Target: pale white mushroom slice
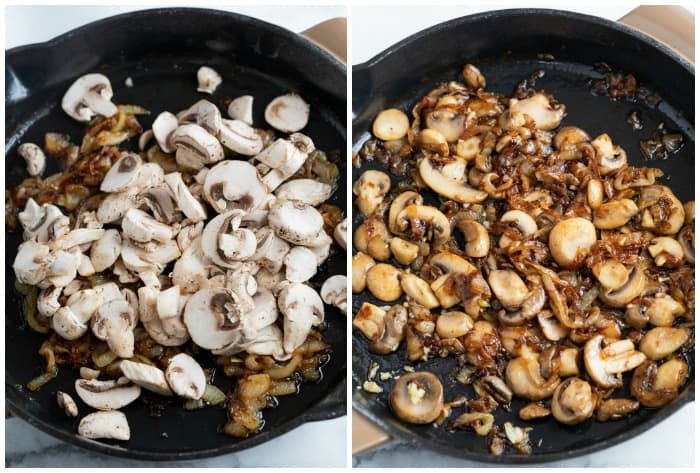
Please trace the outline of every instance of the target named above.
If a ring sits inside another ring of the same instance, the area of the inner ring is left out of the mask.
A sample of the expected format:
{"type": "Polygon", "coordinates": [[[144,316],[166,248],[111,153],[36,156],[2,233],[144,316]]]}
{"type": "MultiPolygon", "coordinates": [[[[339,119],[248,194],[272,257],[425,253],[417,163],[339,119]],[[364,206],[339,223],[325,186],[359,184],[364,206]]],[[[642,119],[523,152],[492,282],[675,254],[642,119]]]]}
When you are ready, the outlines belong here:
{"type": "Polygon", "coordinates": [[[229,160],[216,165],[207,173],[203,187],[203,195],[216,211],[220,213],[235,209],[250,211],[261,205],[266,197],[267,191],[260,179],[255,167],[244,161],[229,160]]]}
{"type": "Polygon", "coordinates": [[[193,223],[199,222],[205,220],[207,216],[206,211],[201,203],[192,195],[182,179],[181,173],[177,172],[165,174],[164,180],[174,197],[178,207],[187,217],[193,223]]]}
{"type": "Polygon", "coordinates": [[[333,305],[339,308],[342,312],[347,314],[347,277],[344,275],[334,275],[325,280],[321,288],[320,294],[323,300],[326,304],[333,305]]]}
{"type": "Polygon", "coordinates": [[[93,275],[96,272],[89,256],[80,252],[79,257],[79,263],[77,268],[77,272],[79,276],[85,277],[93,275]]]}
{"type": "Polygon", "coordinates": [[[217,216],[208,223],[204,228],[201,239],[202,252],[216,264],[225,268],[235,268],[237,262],[253,257],[257,247],[257,240],[255,234],[250,230],[243,228],[239,228],[244,211],[240,210],[232,210],[217,216]]]}
{"type": "Polygon", "coordinates": [[[169,323],[167,330],[157,312],[157,304],[158,290],[152,287],[145,286],[138,289],[139,318],[145,329],[154,341],[164,346],[180,346],[187,342],[190,338],[186,328],[178,316],[168,319],[169,323]]]}
{"type": "Polygon", "coordinates": [[[255,339],[247,344],[246,351],[247,353],[255,355],[264,355],[273,356],[276,360],[281,361],[287,360],[291,358],[291,354],[285,354],[283,346],[283,332],[275,325],[270,325],[259,331],[255,339]]]}
{"type": "Polygon", "coordinates": [[[419,165],[419,173],[424,182],[435,192],[443,196],[461,203],[477,203],[481,202],[487,198],[488,194],[481,190],[476,189],[465,183],[462,183],[447,176],[439,169],[436,167],[434,162],[429,158],[423,158],[419,165]]]}
{"type": "Polygon", "coordinates": [[[207,268],[211,265],[211,260],[203,254],[201,243],[201,237],[196,237],[188,247],[183,252],[181,257],[177,259],[173,268],[172,279],[173,284],[178,285],[183,293],[193,293],[206,286],[209,272],[207,268]]]}
{"type": "Polygon", "coordinates": [[[112,410],[105,412],[94,412],[82,418],[78,426],[78,434],[84,438],[95,439],[110,439],[126,441],[130,439],[130,428],[125,414],[119,411],[112,410]]]}
{"type": "Polygon", "coordinates": [[[119,365],[120,369],[126,378],[127,378],[135,384],[140,386],[155,393],[167,396],[171,396],[172,392],[169,387],[163,371],[156,367],[148,364],[135,362],[130,360],[122,360],[119,365]]]}
{"type": "Polygon", "coordinates": [[[131,384],[124,384],[123,381],[115,380],[106,380],[104,381],[96,380],[77,379],[74,384],[76,392],[82,401],[89,406],[102,411],[110,411],[122,408],[137,399],[141,395],[141,390],[140,386],[131,384]]]}
{"type": "Polygon", "coordinates": [[[296,246],[288,252],[284,259],[286,279],[291,282],[304,282],[310,279],[316,274],[317,268],[317,259],[315,254],[308,248],[301,246],[296,246]]]}
{"type": "Polygon", "coordinates": [[[100,186],[100,191],[112,193],[124,191],[131,187],[133,187],[139,175],[139,171],[143,164],[141,157],[134,153],[127,153],[112,165],[103,180],[100,186]]]}
{"type": "Polygon", "coordinates": [[[13,263],[13,269],[17,280],[21,283],[33,285],[37,285],[45,279],[53,262],[54,258],[51,254],[50,249],[47,245],[28,240],[19,245],[17,254],[13,263]]]}
{"type": "Polygon", "coordinates": [[[96,379],[101,375],[100,371],[83,366],[84,367],[80,367],[79,372],[81,378],[89,380],[96,379]]]}
{"type": "Polygon", "coordinates": [[[166,111],[159,114],[154,121],[152,125],[152,133],[162,151],[166,153],[172,153],[177,150],[171,141],[171,135],[179,127],[179,120],[175,115],[166,111]]]}
{"type": "Polygon", "coordinates": [[[323,230],[323,216],[313,207],[300,201],[290,200],[282,200],[274,203],[271,207],[268,216],[268,221],[271,226],[279,237],[295,245],[306,245],[314,241],[323,230]]]}
{"type": "Polygon", "coordinates": [[[164,243],[174,238],[173,228],[158,221],[145,212],[136,208],[132,208],[127,211],[122,220],[122,227],[123,235],[136,242],[147,243],[153,241],[164,243]]]}
{"type": "Polygon", "coordinates": [[[157,296],[156,308],[159,318],[165,319],[179,316],[179,308],[180,290],[179,286],[175,285],[165,290],[160,291],[157,296]]]}
{"type": "Polygon", "coordinates": [[[248,124],[240,120],[231,120],[223,119],[219,131],[218,138],[225,147],[236,153],[247,156],[252,156],[260,153],[263,147],[263,141],[260,135],[248,124]]]}
{"type": "Polygon", "coordinates": [[[61,287],[47,287],[40,291],[37,298],[37,310],[40,315],[44,317],[51,317],[61,306],[59,299],[63,290],[61,287]]]}
{"type": "Polygon", "coordinates": [[[315,206],[319,205],[324,202],[330,197],[332,190],[331,186],[325,183],[312,179],[303,178],[291,180],[281,185],[274,191],[278,199],[298,200],[310,205],[315,206]]]}
{"type": "Polygon", "coordinates": [[[134,336],[133,329],[136,325],[138,316],[129,302],[124,299],[116,299],[105,303],[98,308],[95,315],[91,321],[91,325],[92,331],[97,338],[107,341],[109,347],[111,351],[121,358],[131,358],[134,353],[134,336]]]}
{"type": "Polygon", "coordinates": [[[102,237],[106,230],[105,229],[91,228],[79,228],[70,231],[60,237],[50,241],[49,246],[52,251],[69,250],[76,247],[90,244],[102,237]]]}
{"type": "Polygon", "coordinates": [[[46,159],[45,155],[40,147],[33,143],[23,143],[18,148],[18,154],[25,160],[27,171],[30,176],[38,176],[44,171],[46,163],[46,159]]]}
{"type": "Polygon", "coordinates": [[[333,237],[334,235],[335,240],[343,249],[347,250],[347,219],[345,218],[337,224],[334,230],[333,237]]]}
{"type": "Polygon", "coordinates": [[[206,379],[204,371],[197,361],[185,353],[181,353],[169,359],[165,373],[165,377],[172,391],[179,396],[189,399],[200,399],[202,396],[206,387],[206,379]]]}
{"type": "Polygon", "coordinates": [[[78,414],[78,408],[75,402],[70,395],[66,393],[59,390],[57,393],[57,402],[59,406],[64,410],[65,414],[69,417],[76,417],[78,414]]]}
{"type": "Polygon", "coordinates": [[[49,240],[49,231],[54,223],[58,219],[64,216],[59,208],[51,204],[44,204],[40,206],[31,197],[26,202],[24,210],[17,215],[24,231],[23,234],[24,240],[34,240],[40,243],[47,243],[49,240]]]}
{"type": "Polygon", "coordinates": [[[221,126],[221,113],[215,104],[205,99],[198,101],[187,109],[180,112],[177,116],[181,123],[194,123],[201,127],[214,137],[218,135],[219,130],[221,126]]]}
{"type": "Polygon", "coordinates": [[[219,141],[202,127],[196,124],[185,124],[178,127],[171,135],[171,140],[176,149],[176,160],[179,165],[191,169],[198,170],[206,165],[220,161],[224,158],[224,151],[219,141]]]}
{"type": "Polygon", "coordinates": [[[291,283],[281,291],[278,297],[278,305],[280,310],[284,315],[284,341],[283,346],[286,353],[291,353],[305,341],[313,326],[319,325],[324,319],[324,308],[322,299],[315,290],[305,284],[297,283],[291,283]]]}
{"type": "Polygon", "coordinates": [[[117,108],[111,101],[113,91],[109,79],[101,74],[94,73],[84,75],[79,78],[72,84],[63,97],[61,102],[62,108],[71,118],[81,122],[89,122],[96,114],[109,117],[117,113],[117,108]]]}
{"type": "Polygon", "coordinates": [[[229,104],[227,110],[229,116],[235,120],[240,120],[251,126],[253,125],[253,107],[254,97],[250,95],[243,95],[232,100],[229,104]]]}
{"type": "Polygon", "coordinates": [[[197,91],[209,94],[213,94],[216,89],[222,82],[222,77],[217,71],[210,67],[206,66],[203,66],[198,69],[197,74],[198,87],[197,91]]]}
{"type": "Polygon", "coordinates": [[[152,129],[151,129],[144,131],[139,138],[138,142],[138,146],[140,151],[145,151],[148,145],[153,138],[154,140],[154,133],[152,129]]]}
{"type": "Polygon", "coordinates": [[[276,235],[273,229],[268,226],[259,230],[256,235],[257,241],[257,249],[252,259],[258,262],[272,273],[279,272],[284,262],[284,258],[290,250],[290,246],[287,242],[276,235]]]}
{"type": "Polygon", "coordinates": [[[238,320],[237,307],[237,296],[231,291],[227,289],[203,289],[191,296],[184,309],[183,320],[192,339],[199,347],[210,349],[219,349],[231,343],[240,336],[240,331],[236,330],[232,319],[238,320]]]}
{"type": "Polygon", "coordinates": [[[309,104],[304,101],[298,94],[287,94],[275,98],[268,104],[265,110],[265,120],[269,125],[278,130],[287,133],[292,133],[303,129],[308,123],[310,112],[309,104]]]}
{"type": "Polygon", "coordinates": [[[82,254],[77,250],[68,252],[62,250],[56,251],[53,255],[54,257],[47,274],[45,283],[58,287],[64,287],[76,278],[78,267],[80,266],[82,254]]]}
{"type": "Polygon", "coordinates": [[[88,328],[87,324],[78,318],[72,310],[68,307],[60,307],[53,315],[51,318],[52,326],[53,330],[61,337],[67,340],[74,340],[79,338],[87,332],[88,328]]]}
{"type": "Polygon", "coordinates": [[[280,138],[276,140],[270,145],[263,149],[254,159],[264,164],[270,168],[275,169],[279,168],[292,159],[294,155],[300,152],[289,140],[280,138]]]}
{"type": "Polygon", "coordinates": [[[101,201],[97,210],[97,220],[103,224],[116,222],[122,219],[124,215],[128,210],[137,206],[136,202],[139,194],[138,190],[134,188],[130,188],[126,191],[109,194],[101,201]]]}

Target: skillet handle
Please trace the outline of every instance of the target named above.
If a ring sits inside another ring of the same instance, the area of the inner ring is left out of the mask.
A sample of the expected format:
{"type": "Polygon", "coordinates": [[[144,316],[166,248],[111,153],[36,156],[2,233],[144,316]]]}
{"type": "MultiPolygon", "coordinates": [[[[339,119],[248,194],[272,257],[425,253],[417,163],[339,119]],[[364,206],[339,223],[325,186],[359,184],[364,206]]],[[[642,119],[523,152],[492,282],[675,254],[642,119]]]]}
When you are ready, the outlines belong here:
{"type": "Polygon", "coordinates": [[[354,456],[378,447],[392,441],[392,437],[386,432],[355,410],[353,408],[352,415],[352,455],[354,456]]]}
{"type": "Polygon", "coordinates": [[[339,60],[345,64],[347,63],[347,19],[339,17],[324,21],[305,30],[300,33],[302,36],[325,49],[339,60]]]}
{"type": "Polygon", "coordinates": [[[694,63],[694,14],[685,8],[671,5],[649,5],[637,7],[619,20],[619,22],[638,30],[665,44],[675,50],[689,61],[694,63]]]}

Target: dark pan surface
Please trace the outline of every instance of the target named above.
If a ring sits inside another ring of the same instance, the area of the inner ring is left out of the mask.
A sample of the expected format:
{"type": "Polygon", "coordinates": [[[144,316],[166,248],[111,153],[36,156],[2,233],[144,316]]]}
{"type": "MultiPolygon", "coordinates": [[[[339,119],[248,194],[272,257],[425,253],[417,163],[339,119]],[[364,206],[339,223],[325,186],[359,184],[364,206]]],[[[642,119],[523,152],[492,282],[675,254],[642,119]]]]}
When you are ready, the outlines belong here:
{"type": "MultiPolygon", "coordinates": [[[[316,46],[290,31],[250,18],[218,11],[194,9],[166,9],[137,12],[110,18],[67,33],[51,42],[14,49],[6,53],[6,171],[8,189],[27,177],[23,160],[15,153],[18,143],[28,141],[42,144],[45,131],[67,133],[79,144],[84,128],[61,111],[60,99],[74,79],[88,72],[101,72],[111,79],[115,103],[143,105],[152,115],[138,118],[146,130],[153,120],[162,110],[179,111],[205,96],[225,110],[222,100],[244,94],[254,95],[255,124],[262,124],[264,106],[275,96],[295,90],[311,104],[311,121],[303,132],[311,136],[319,149],[340,152],[341,176],[338,189],[330,202],[345,209],[346,78],[345,67],[316,46]],[[214,67],[225,79],[212,97],[196,92],[196,70],[204,64],[214,67]],[[124,87],[125,77],[133,78],[134,88],[124,87]]],[[[301,395],[280,397],[278,408],[263,410],[266,423],[261,434],[240,441],[216,432],[226,421],[225,409],[207,408],[193,412],[184,411],[179,400],[168,406],[161,418],[149,418],[147,406],[139,400],[123,409],[129,420],[133,437],[127,442],[97,442],[76,437],[78,420],[68,419],[56,405],[55,394],[58,389],[74,394],[72,384],[78,372],[62,368],[59,377],[34,394],[20,387],[42,371],[43,361],[36,353],[45,336],[33,332],[23,321],[11,266],[22,236],[17,232],[6,234],[6,397],[11,411],[43,430],[63,440],[106,453],[149,460],[199,458],[245,449],[281,434],[305,422],[342,416],[346,411],[346,317],[333,308],[326,306],[328,327],[323,338],[333,346],[331,360],[323,369],[324,378],[319,384],[302,384],[301,395]]],[[[312,281],[319,285],[331,274],[346,274],[346,253],[337,249],[312,281]]],[[[214,383],[226,390],[233,384],[221,373],[214,383]]],[[[81,416],[92,410],[78,400],[81,416]]],[[[134,139],[127,145],[135,150],[134,139]]]]}
{"type": "MultiPolygon", "coordinates": [[[[606,132],[626,150],[631,165],[659,167],[666,173],[661,182],[671,187],[681,201],[694,200],[694,69],[668,49],[645,36],[621,25],[597,18],[550,10],[505,10],[464,17],[423,31],[390,48],[372,60],[353,69],[353,148],[356,152],[368,137],[374,117],[384,108],[397,107],[409,113],[413,105],[439,82],[461,79],[461,69],[468,61],[478,66],[486,78],[488,90],[511,95],[516,84],[538,69],[545,70],[545,76],[536,82],[536,90],[543,89],[567,106],[567,115],[561,125],[577,125],[593,136],[606,132]],[[594,96],[589,92],[588,79],[601,77],[592,65],[603,61],[618,69],[634,74],[641,83],[660,93],[664,101],[653,109],[641,104],[594,96]],[[638,144],[639,140],[648,138],[661,120],[669,129],[682,131],[687,142],[680,152],[666,161],[644,162],[638,144]],[[633,110],[637,110],[645,127],[635,132],[625,120],[633,110]],[[556,59],[549,62],[537,60],[538,53],[551,53],[556,59]]],[[[460,431],[450,435],[441,427],[407,425],[398,421],[390,412],[386,393],[393,383],[383,382],[385,393],[376,396],[357,388],[366,380],[370,359],[379,362],[379,372],[396,370],[407,364],[404,346],[388,357],[368,353],[366,338],[357,330],[353,330],[353,406],[394,435],[421,448],[428,448],[451,455],[484,462],[507,463],[529,463],[550,461],[597,451],[628,439],[651,427],[694,399],[694,353],[689,353],[690,379],[680,397],[662,409],[643,409],[623,420],[604,423],[590,421],[571,427],[560,425],[551,418],[526,422],[519,419],[517,412],[526,403],[514,400],[509,414],[498,408],[495,414],[497,425],[509,421],[519,426],[531,426],[532,456],[524,456],[508,448],[501,457],[489,454],[486,440],[472,432],[460,431]]],[[[456,365],[455,359],[435,359],[416,364],[415,368],[436,372],[445,385],[445,400],[459,393],[474,397],[473,390],[452,380],[456,365]]],[[[352,298],[354,313],[366,301],[385,306],[366,292],[352,298]]],[[[353,181],[366,169],[381,167],[374,162],[353,170],[353,181]]],[[[354,227],[362,218],[354,217],[354,227]]]]}

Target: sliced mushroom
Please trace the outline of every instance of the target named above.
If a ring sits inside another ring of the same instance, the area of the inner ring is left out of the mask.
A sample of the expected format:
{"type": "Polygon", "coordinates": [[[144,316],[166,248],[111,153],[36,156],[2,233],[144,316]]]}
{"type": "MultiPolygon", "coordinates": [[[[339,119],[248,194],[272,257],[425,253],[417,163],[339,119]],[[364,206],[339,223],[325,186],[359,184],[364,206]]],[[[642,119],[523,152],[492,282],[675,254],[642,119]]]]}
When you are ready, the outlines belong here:
{"type": "Polygon", "coordinates": [[[668,187],[661,185],[649,185],[641,188],[637,202],[638,207],[642,213],[641,226],[646,229],[660,235],[674,235],[680,230],[684,223],[685,219],[685,212],[682,204],[668,187]]]}
{"type": "Polygon", "coordinates": [[[126,441],[130,439],[130,429],[125,415],[119,411],[109,411],[107,412],[94,412],[82,418],[78,426],[78,434],[83,437],[91,439],[110,439],[126,441]]]}
{"type": "Polygon", "coordinates": [[[240,120],[231,120],[223,119],[218,134],[219,139],[224,146],[234,152],[246,156],[252,156],[260,153],[263,147],[263,142],[261,137],[251,126],[240,120]]]}
{"type": "Polygon", "coordinates": [[[50,253],[50,249],[47,245],[28,240],[19,245],[17,254],[13,263],[13,269],[17,279],[21,283],[33,285],[37,285],[46,278],[53,262],[54,258],[50,253]]]}
{"type": "Polygon", "coordinates": [[[425,371],[402,374],[395,382],[392,388],[389,399],[392,410],[403,421],[415,424],[427,424],[433,422],[440,414],[443,408],[443,388],[439,379],[432,373],[425,371]]]}
{"type": "Polygon", "coordinates": [[[245,95],[233,99],[229,104],[227,110],[229,116],[235,120],[240,120],[251,126],[253,125],[253,105],[254,97],[250,95],[245,95]]]}
{"type": "Polygon", "coordinates": [[[408,265],[415,261],[419,253],[419,246],[398,237],[393,237],[390,241],[389,245],[391,252],[398,263],[404,265],[408,265]]]}
{"type": "Polygon", "coordinates": [[[322,285],[320,293],[321,297],[326,304],[333,305],[340,309],[342,313],[347,313],[347,277],[344,275],[335,275],[328,278],[322,285]]]}
{"type": "Polygon", "coordinates": [[[57,402],[60,407],[64,410],[65,414],[69,417],[77,417],[78,413],[78,408],[75,402],[70,395],[66,393],[59,390],[57,393],[57,402]]]}
{"type": "MultiPolygon", "coordinates": [[[[406,336],[408,313],[407,309],[401,303],[393,306],[386,312],[376,309],[374,322],[378,331],[374,334],[368,347],[370,352],[381,355],[385,355],[396,351],[406,336]]],[[[361,327],[362,318],[360,318],[356,326],[361,327]]],[[[374,323],[369,320],[366,321],[370,324],[374,323]]]]}
{"type": "Polygon", "coordinates": [[[100,115],[109,117],[117,113],[118,109],[111,101],[113,91],[109,79],[101,74],[94,73],[84,75],[77,79],[69,88],[62,99],[61,105],[63,110],[72,118],[80,122],[88,122],[96,115],[100,115]]]}
{"type": "Polygon", "coordinates": [[[185,124],[180,126],[170,134],[170,139],[173,145],[176,149],[176,160],[179,166],[191,169],[198,170],[206,165],[220,161],[224,158],[223,148],[217,139],[202,127],[196,124],[185,124]]]}
{"type": "MultiPolygon", "coordinates": [[[[400,275],[400,281],[401,287],[408,297],[414,300],[424,307],[432,309],[440,306],[440,303],[433,293],[429,283],[417,276],[410,273],[405,273],[400,275]]],[[[370,276],[368,272],[368,285],[370,282],[370,276]]]]}
{"type": "Polygon", "coordinates": [[[385,173],[380,171],[370,170],[365,172],[353,183],[353,193],[358,196],[354,203],[365,217],[372,215],[382,201],[384,197],[389,191],[391,186],[391,182],[389,176],[385,173]]]}
{"type": "Polygon", "coordinates": [[[143,164],[139,155],[132,153],[127,153],[113,164],[105,176],[100,185],[100,190],[104,192],[122,192],[135,185],[139,175],[139,171],[143,164]]]}
{"type": "Polygon", "coordinates": [[[284,351],[289,354],[304,343],[312,327],[322,323],[324,318],[324,312],[323,301],[316,291],[306,285],[298,283],[292,283],[281,291],[278,297],[278,305],[280,310],[284,315],[284,351]]]}
{"type": "Polygon", "coordinates": [[[470,257],[479,258],[483,258],[489,253],[490,247],[490,238],[488,232],[483,225],[476,221],[467,219],[457,221],[456,228],[462,232],[465,240],[465,254],[470,257]]]}
{"type": "Polygon", "coordinates": [[[279,237],[295,245],[306,245],[313,246],[313,243],[323,230],[323,216],[313,207],[300,201],[290,200],[282,200],[274,203],[270,208],[268,215],[268,220],[270,225],[279,237]]]}
{"type": "Polygon", "coordinates": [[[47,318],[52,316],[61,306],[59,299],[63,290],[61,287],[48,287],[41,290],[37,298],[37,310],[40,315],[47,318]]]}
{"type": "Polygon", "coordinates": [[[486,85],[486,81],[483,75],[477,67],[471,64],[466,64],[462,70],[462,76],[466,84],[470,87],[474,89],[483,89],[486,85]]]}
{"type": "Polygon", "coordinates": [[[436,167],[436,163],[432,159],[424,158],[419,165],[419,169],[420,175],[424,182],[435,192],[443,196],[460,203],[480,203],[488,197],[488,193],[473,188],[467,184],[461,183],[445,175],[441,170],[436,167]]]}
{"type": "Polygon", "coordinates": [[[89,406],[102,411],[110,411],[122,408],[137,399],[141,393],[141,389],[138,385],[128,384],[119,381],[109,380],[104,381],[79,379],[74,384],[76,392],[82,401],[89,406]]]}
{"type": "Polygon", "coordinates": [[[599,295],[600,299],[607,304],[612,306],[622,308],[642,293],[646,283],[646,279],[643,268],[636,266],[628,270],[627,268],[613,260],[608,260],[600,265],[594,266],[593,270],[599,279],[603,288],[599,295]]]}
{"type": "Polygon", "coordinates": [[[584,345],[584,362],[589,375],[597,385],[603,388],[613,388],[622,385],[621,373],[634,369],[646,360],[645,354],[634,350],[634,344],[628,339],[617,341],[610,344],[603,348],[602,344],[604,339],[604,335],[595,335],[584,345]]]}
{"type": "Polygon", "coordinates": [[[594,210],[593,217],[593,222],[596,228],[606,230],[614,229],[625,225],[633,217],[637,214],[638,209],[634,201],[627,199],[621,199],[603,203],[594,210]]]}
{"type": "Polygon", "coordinates": [[[347,249],[347,219],[345,218],[339,222],[334,229],[333,236],[337,244],[345,250],[347,249]]]}
{"type": "Polygon", "coordinates": [[[588,220],[583,218],[575,217],[560,221],[553,227],[549,235],[549,246],[552,256],[560,267],[571,269],[579,268],[583,263],[591,248],[597,239],[596,231],[594,225],[588,220]]]}
{"type": "Polygon", "coordinates": [[[639,402],[628,399],[621,399],[607,399],[601,402],[596,411],[596,420],[600,422],[605,422],[609,420],[618,420],[639,409],[639,402]]]}
{"type": "Polygon", "coordinates": [[[287,94],[275,98],[269,103],[265,109],[265,121],[271,126],[276,129],[286,133],[291,133],[299,131],[307,125],[309,119],[310,109],[309,105],[298,94],[287,94]]]}
{"type": "Polygon", "coordinates": [[[651,360],[659,360],[664,358],[673,353],[686,343],[690,336],[689,330],[685,328],[663,327],[655,327],[647,332],[639,343],[639,350],[651,360]]]}
{"type": "Polygon", "coordinates": [[[278,199],[297,200],[313,206],[316,206],[326,201],[330,197],[332,189],[330,185],[313,179],[294,179],[283,184],[274,191],[278,199]]]}
{"type": "Polygon", "coordinates": [[[546,95],[542,93],[537,93],[523,100],[511,99],[509,107],[511,113],[521,113],[531,117],[534,121],[537,128],[543,130],[551,130],[559,126],[565,114],[565,107],[562,103],[554,106],[546,95]]]}
{"type": "Polygon", "coordinates": [[[650,254],[654,259],[655,264],[660,267],[675,268],[682,266],[684,261],[684,248],[677,240],[670,237],[658,237],[651,240],[651,241],[647,248],[650,254]]]}
{"type": "Polygon", "coordinates": [[[105,303],[98,308],[95,315],[92,320],[92,331],[100,340],[106,340],[110,349],[118,356],[122,358],[131,358],[134,353],[134,336],[133,329],[138,321],[137,314],[127,301],[117,299],[105,303]]]}
{"type": "Polygon", "coordinates": [[[402,233],[406,234],[408,239],[415,241],[420,240],[424,238],[438,245],[447,241],[451,234],[451,226],[445,214],[435,207],[424,205],[417,205],[411,204],[401,211],[397,217],[397,227],[402,233]]]}
{"type": "Polygon", "coordinates": [[[135,384],[158,394],[169,396],[173,394],[168,385],[163,371],[156,367],[144,363],[140,363],[128,360],[122,360],[119,365],[123,375],[135,384]]]}
{"type": "Polygon", "coordinates": [[[127,211],[122,220],[122,227],[123,235],[136,242],[146,243],[154,241],[155,242],[165,243],[173,239],[175,235],[171,226],[159,222],[148,214],[136,208],[132,208],[127,211]]]}
{"type": "Polygon", "coordinates": [[[267,193],[255,167],[244,161],[232,161],[228,160],[218,164],[207,173],[203,187],[203,196],[215,210],[220,213],[235,209],[239,209],[247,212],[259,207],[266,197],[267,193]]]}
{"type": "Polygon", "coordinates": [[[117,193],[108,194],[100,203],[97,212],[98,221],[104,224],[115,222],[123,218],[124,214],[131,208],[137,207],[138,191],[133,188],[129,188],[129,190],[117,193]]]}
{"type": "MultiPolygon", "coordinates": [[[[675,320],[676,317],[685,313],[686,311],[684,306],[667,294],[658,294],[653,299],[646,309],[644,324],[639,328],[643,328],[647,321],[656,326],[671,326],[675,320]]],[[[630,305],[629,304],[628,309],[629,311],[630,305]]]]}
{"type": "Polygon", "coordinates": [[[585,421],[592,416],[596,405],[595,398],[589,383],[579,378],[571,377],[562,382],[553,393],[551,408],[552,414],[556,420],[564,424],[571,425],[575,425],[585,421]]]}
{"type": "Polygon", "coordinates": [[[592,141],[591,143],[595,150],[598,167],[602,175],[607,175],[611,174],[627,165],[627,156],[625,150],[619,146],[614,145],[609,135],[605,134],[601,134],[592,141]]]}
{"type": "Polygon", "coordinates": [[[366,286],[366,278],[368,270],[375,265],[375,261],[370,256],[358,251],[352,258],[352,292],[357,293],[362,292],[366,286]]]}
{"type": "Polygon", "coordinates": [[[209,94],[213,94],[216,89],[221,83],[222,79],[219,73],[211,67],[203,66],[198,69],[197,75],[198,86],[197,91],[209,94]]]}
{"type": "Polygon", "coordinates": [[[46,162],[46,158],[41,148],[33,143],[23,143],[18,148],[18,154],[25,160],[27,171],[30,176],[37,176],[43,173],[46,162]]]}
{"type": "Polygon", "coordinates": [[[405,113],[397,109],[387,109],[378,114],[373,123],[373,133],[375,137],[387,141],[397,140],[403,138],[407,133],[409,129],[409,120],[405,113]]]}
{"type": "Polygon", "coordinates": [[[505,378],[509,388],[518,396],[531,401],[538,401],[550,397],[560,383],[559,376],[555,373],[545,380],[540,371],[540,365],[536,359],[520,356],[509,361],[505,374],[505,378]]]}
{"type": "Polygon", "coordinates": [[[152,287],[145,286],[138,289],[138,300],[139,318],[145,329],[154,341],[163,346],[181,346],[189,340],[190,336],[184,322],[179,316],[170,318],[165,321],[160,318],[157,309],[158,295],[159,291],[152,287]],[[167,321],[167,325],[163,324],[167,321]]]}
{"type": "Polygon", "coordinates": [[[206,211],[202,205],[190,192],[184,183],[180,172],[175,172],[164,175],[164,180],[175,199],[178,207],[187,217],[191,221],[196,223],[205,220],[207,217],[206,211]]]}
{"type": "Polygon", "coordinates": [[[556,133],[552,141],[552,143],[556,149],[563,150],[584,142],[590,141],[589,135],[583,130],[574,126],[564,126],[556,133]]]}
{"type": "Polygon", "coordinates": [[[172,142],[171,139],[173,132],[179,127],[179,119],[173,114],[167,111],[159,114],[154,121],[152,125],[152,129],[153,135],[162,151],[166,153],[172,153],[176,151],[176,148],[172,142]]]}
{"type": "Polygon", "coordinates": [[[467,334],[473,327],[474,323],[471,317],[463,312],[455,311],[451,311],[440,314],[437,318],[436,323],[436,332],[442,339],[459,338],[467,334]]]}
{"type": "Polygon", "coordinates": [[[521,306],[529,294],[528,288],[516,272],[511,270],[494,270],[489,273],[488,280],[490,286],[493,293],[499,300],[504,307],[510,310],[515,310],[521,306]]]}
{"type": "Polygon", "coordinates": [[[185,353],[180,353],[169,359],[167,368],[165,372],[165,376],[170,387],[175,394],[188,399],[201,399],[206,387],[206,379],[204,371],[199,364],[190,356],[185,353]]]}
{"type": "Polygon", "coordinates": [[[401,282],[402,273],[392,265],[381,263],[372,266],[367,272],[366,277],[367,288],[373,296],[380,300],[389,302],[397,300],[403,293],[401,282]]]}

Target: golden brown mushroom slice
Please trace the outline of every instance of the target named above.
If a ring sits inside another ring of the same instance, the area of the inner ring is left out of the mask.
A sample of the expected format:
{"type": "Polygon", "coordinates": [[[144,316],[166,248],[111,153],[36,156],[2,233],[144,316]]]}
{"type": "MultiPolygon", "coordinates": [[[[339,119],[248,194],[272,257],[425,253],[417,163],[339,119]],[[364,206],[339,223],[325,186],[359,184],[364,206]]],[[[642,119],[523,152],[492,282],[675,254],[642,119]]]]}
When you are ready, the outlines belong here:
{"type": "Polygon", "coordinates": [[[427,424],[433,422],[441,413],[443,406],[443,386],[439,379],[432,373],[424,371],[403,374],[397,379],[390,393],[390,402],[393,412],[403,421],[415,424],[427,424]]]}
{"type": "Polygon", "coordinates": [[[435,163],[432,159],[426,158],[419,163],[419,172],[422,179],[432,190],[441,195],[460,203],[478,203],[483,201],[489,196],[486,192],[476,189],[465,183],[462,183],[447,176],[439,169],[436,167],[435,163]]]}

